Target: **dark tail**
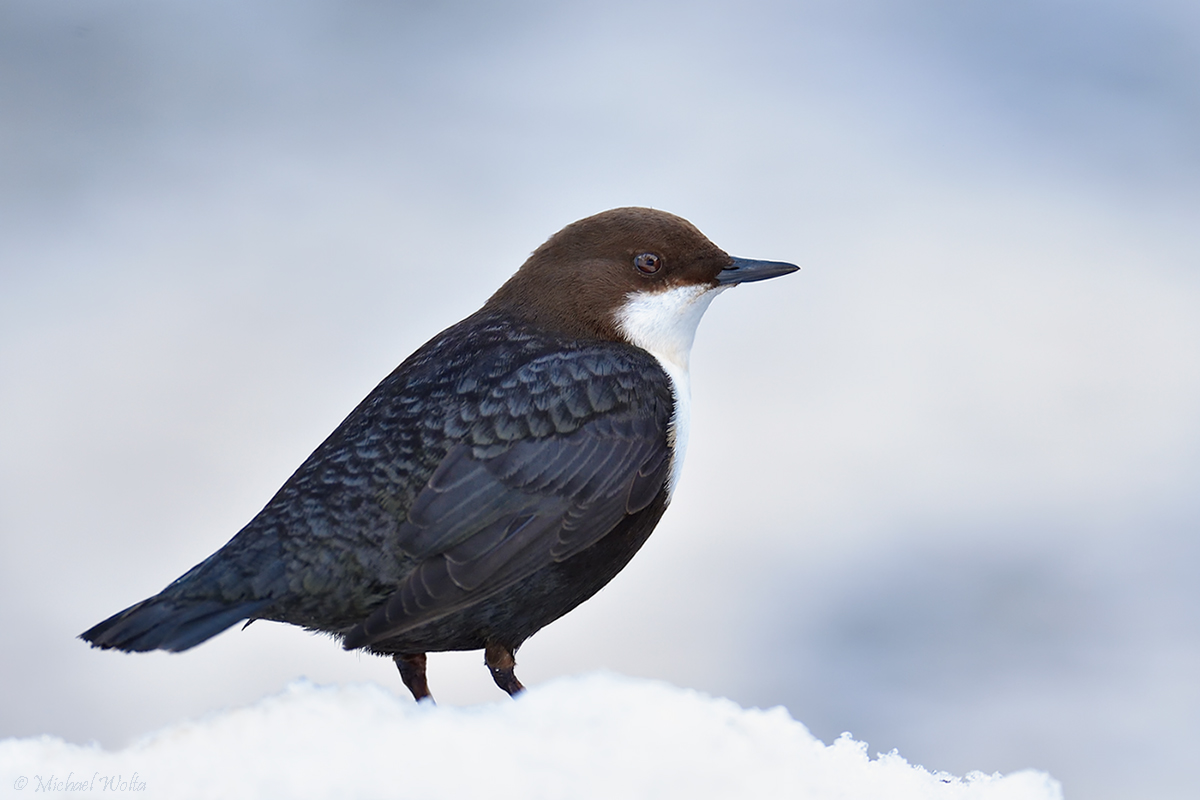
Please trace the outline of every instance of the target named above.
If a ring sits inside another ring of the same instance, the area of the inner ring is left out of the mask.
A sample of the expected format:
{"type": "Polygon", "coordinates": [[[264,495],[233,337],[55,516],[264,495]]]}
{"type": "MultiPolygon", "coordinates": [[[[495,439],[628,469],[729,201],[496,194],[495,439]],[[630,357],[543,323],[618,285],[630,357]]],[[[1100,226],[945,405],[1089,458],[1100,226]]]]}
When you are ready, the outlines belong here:
{"type": "Polygon", "coordinates": [[[95,647],[133,652],[160,649],[175,652],[184,651],[201,643],[254,614],[270,603],[270,599],[247,600],[233,605],[213,600],[188,600],[165,597],[161,594],[143,601],[107,619],[79,636],[95,647]]]}

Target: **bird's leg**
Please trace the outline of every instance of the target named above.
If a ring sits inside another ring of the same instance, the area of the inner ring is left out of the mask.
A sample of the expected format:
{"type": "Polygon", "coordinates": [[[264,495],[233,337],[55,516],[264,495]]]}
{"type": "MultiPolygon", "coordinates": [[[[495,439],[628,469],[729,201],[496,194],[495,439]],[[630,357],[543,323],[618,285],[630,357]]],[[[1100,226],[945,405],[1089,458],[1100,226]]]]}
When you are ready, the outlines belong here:
{"type": "Polygon", "coordinates": [[[485,662],[489,669],[496,684],[512,697],[525,690],[523,686],[514,674],[515,660],[512,649],[496,643],[489,643],[485,649],[485,662]]]}
{"type": "Polygon", "coordinates": [[[427,660],[425,652],[415,654],[398,654],[393,657],[399,671],[402,681],[418,702],[427,698],[433,703],[432,695],[429,691],[426,676],[426,666],[427,660]]]}

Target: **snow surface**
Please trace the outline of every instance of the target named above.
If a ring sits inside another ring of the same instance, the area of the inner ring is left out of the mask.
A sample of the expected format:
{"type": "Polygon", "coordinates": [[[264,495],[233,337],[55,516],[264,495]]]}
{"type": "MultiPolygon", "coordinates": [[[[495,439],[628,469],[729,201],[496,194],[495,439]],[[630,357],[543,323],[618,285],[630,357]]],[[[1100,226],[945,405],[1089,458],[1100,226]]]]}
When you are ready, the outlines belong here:
{"type": "Polygon", "coordinates": [[[249,707],[215,713],[197,721],[176,723],[117,752],[70,744],[51,736],[0,741],[0,778],[12,796],[93,792],[179,798],[455,798],[485,796],[490,800],[509,798],[789,798],[987,800],[1054,800],[1063,797],[1059,784],[1045,773],[1028,770],[1003,776],[974,773],[961,778],[911,765],[896,753],[868,757],[867,745],[844,735],[829,746],[820,742],[781,708],[761,711],[662,683],[604,674],[557,680],[531,689],[518,700],[461,708],[412,703],[372,684],[323,687],[301,680],[249,707]]]}

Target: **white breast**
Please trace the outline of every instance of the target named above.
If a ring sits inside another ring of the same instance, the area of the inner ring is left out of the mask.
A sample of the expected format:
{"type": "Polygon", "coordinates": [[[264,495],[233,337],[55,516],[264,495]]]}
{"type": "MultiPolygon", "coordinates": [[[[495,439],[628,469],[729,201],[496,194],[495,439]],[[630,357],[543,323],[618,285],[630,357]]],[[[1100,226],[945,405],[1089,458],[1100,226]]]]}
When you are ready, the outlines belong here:
{"type": "Polygon", "coordinates": [[[659,292],[633,292],[616,314],[618,327],[631,343],[647,351],[657,359],[671,381],[675,407],[668,434],[673,453],[668,486],[668,502],[678,484],[687,447],[690,418],[690,388],[689,357],[698,323],[714,297],[726,288],[692,285],[659,292]]]}

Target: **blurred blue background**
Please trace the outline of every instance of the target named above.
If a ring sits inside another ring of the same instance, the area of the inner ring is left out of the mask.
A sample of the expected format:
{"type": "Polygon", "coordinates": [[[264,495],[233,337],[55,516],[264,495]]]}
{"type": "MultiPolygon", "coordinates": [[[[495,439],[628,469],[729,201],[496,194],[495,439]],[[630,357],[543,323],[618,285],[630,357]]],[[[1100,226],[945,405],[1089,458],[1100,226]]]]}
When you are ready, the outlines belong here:
{"type": "MultiPolygon", "coordinates": [[[[180,656],[92,652],[74,635],[169,583],[232,536],[372,386],[421,343],[480,305],[543,239],[570,221],[618,205],[652,205],[687,217],[731,254],[799,262],[801,274],[724,294],[705,316],[693,354],[693,431],[683,480],[670,512],[638,559],[594,600],[530,640],[519,655],[525,683],[601,668],[667,680],[756,706],[783,705],[827,742],[843,731],[932,769],[1002,771],[1037,766],[1063,781],[1068,798],[1194,797],[1200,710],[1200,5],[1172,0],[1007,2],[509,2],[8,0],[0,4],[0,611],[5,635],[0,736],[55,735],[117,747],[172,720],[254,700],[302,674],[320,682],[373,680],[402,693],[393,665],[288,627],[259,623],[180,656]]],[[[477,653],[431,657],[431,689],[443,704],[499,699],[477,653]]]]}

